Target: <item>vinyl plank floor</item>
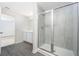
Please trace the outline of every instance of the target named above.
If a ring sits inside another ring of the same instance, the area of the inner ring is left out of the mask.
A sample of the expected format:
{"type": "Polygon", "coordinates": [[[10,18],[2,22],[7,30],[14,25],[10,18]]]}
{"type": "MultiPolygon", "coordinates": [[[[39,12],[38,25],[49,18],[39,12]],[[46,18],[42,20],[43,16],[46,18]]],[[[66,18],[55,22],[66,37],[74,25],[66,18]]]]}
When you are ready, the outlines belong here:
{"type": "Polygon", "coordinates": [[[2,47],[1,54],[0,56],[45,56],[41,54],[37,52],[38,53],[34,54],[32,52],[32,44],[30,44],[26,42],[22,42],[22,43],[15,44],[4,47],[2,47]]]}

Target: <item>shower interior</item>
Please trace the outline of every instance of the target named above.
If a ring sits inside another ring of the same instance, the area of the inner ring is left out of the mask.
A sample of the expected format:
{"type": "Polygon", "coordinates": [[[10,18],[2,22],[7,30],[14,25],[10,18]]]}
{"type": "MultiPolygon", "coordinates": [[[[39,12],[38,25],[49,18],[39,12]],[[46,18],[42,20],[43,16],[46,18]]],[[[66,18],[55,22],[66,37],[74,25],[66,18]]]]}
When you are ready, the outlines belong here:
{"type": "Polygon", "coordinates": [[[77,55],[77,44],[76,46],[77,42],[77,31],[76,33],[77,29],[77,14],[78,10],[77,12],[78,8],[78,3],[77,3],[67,6],[57,9],[53,10],[53,9],[48,11],[44,11],[43,9],[38,8],[39,12],[37,13],[39,13],[38,18],[38,38],[39,40],[38,39],[39,48],[43,50],[56,55],[65,56],[72,56],[77,55]]]}
{"type": "Polygon", "coordinates": [[[45,49],[45,50],[50,52],[51,51],[51,40],[48,40],[48,39],[51,39],[51,34],[53,34],[51,33],[51,25],[52,23],[50,25],[51,19],[48,20],[48,18],[51,18],[51,12],[48,12],[44,14],[43,12],[41,15],[39,15],[40,18],[43,18],[39,21],[39,23],[42,23],[39,25],[40,28],[39,28],[39,31],[41,31],[41,32],[39,32],[39,39],[41,39],[41,40],[39,40],[40,43],[39,44],[40,45],[40,48],[42,48],[45,49]],[[46,40],[43,40],[43,39],[46,39],[46,40]],[[47,17],[48,15],[49,17],[47,17]],[[50,15],[50,16],[49,15],[50,15]],[[51,34],[50,33],[51,33],[51,34]],[[41,36],[42,36],[42,37],[41,36]]]}

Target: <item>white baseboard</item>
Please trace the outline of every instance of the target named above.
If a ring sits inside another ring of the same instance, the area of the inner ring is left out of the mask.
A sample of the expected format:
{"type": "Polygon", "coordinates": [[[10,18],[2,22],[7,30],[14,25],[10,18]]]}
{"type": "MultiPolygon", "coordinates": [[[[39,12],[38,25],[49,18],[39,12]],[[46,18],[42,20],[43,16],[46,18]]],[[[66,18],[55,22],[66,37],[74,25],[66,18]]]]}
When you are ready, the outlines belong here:
{"type": "Polygon", "coordinates": [[[21,43],[25,41],[21,41],[17,42],[15,40],[15,44],[21,43]]]}
{"type": "Polygon", "coordinates": [[[56,56],[52,54],[43,50],[38,48],[38,52],[46,56],[56,56]]]}
{"type": "Polygon", "coordinates": [[[29,42],[25,40],[24,41],[29,43],[32,44],[34,43],[30,42],[29,42]]]}

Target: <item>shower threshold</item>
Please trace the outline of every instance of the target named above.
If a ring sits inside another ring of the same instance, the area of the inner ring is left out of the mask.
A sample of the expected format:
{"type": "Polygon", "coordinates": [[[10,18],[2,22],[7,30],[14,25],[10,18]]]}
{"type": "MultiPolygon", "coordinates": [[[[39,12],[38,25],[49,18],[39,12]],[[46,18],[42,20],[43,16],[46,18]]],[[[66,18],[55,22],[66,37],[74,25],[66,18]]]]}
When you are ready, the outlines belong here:
{"type": "Polygon", "coordinates": [[[49,53],[51,53],[49,55],[62,56],[74,56],[74,54],[72,50],[65,49],[57,46],[54,46],[54,52],[51,51],[51,45],[49,44],[43,44],[40,48],[40,49],[49,53]]]}

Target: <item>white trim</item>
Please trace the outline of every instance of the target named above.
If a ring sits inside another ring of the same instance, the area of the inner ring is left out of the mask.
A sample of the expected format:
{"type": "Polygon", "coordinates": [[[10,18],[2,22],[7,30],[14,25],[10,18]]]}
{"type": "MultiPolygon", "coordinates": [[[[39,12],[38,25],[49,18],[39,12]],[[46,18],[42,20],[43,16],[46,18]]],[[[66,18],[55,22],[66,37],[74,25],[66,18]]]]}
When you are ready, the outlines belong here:
{"type": "Polygon", "coordinates": [[[39,48],[38,47],[38,52],[46,56],[55,56],[55,55],[45,51],[39,48]]]}
{"type": "Polygon", "coordinates": [[[0,48],[0,55],[1,53],[1,46],[0,48]]]}
{"type": "Polygon", "coordinates": [[[34,50],[33,48],[32,53],[34,54],[38,52],[38,50],[36,49],[34,50]]]}
{"type": "Polygon", "coordinates": [[[33,48],[32,53],[36,53],[38,48],[38,12],[37,3],[34,3],[34,11],[33,20],[34,18],[33,23],[33,48]]]}

